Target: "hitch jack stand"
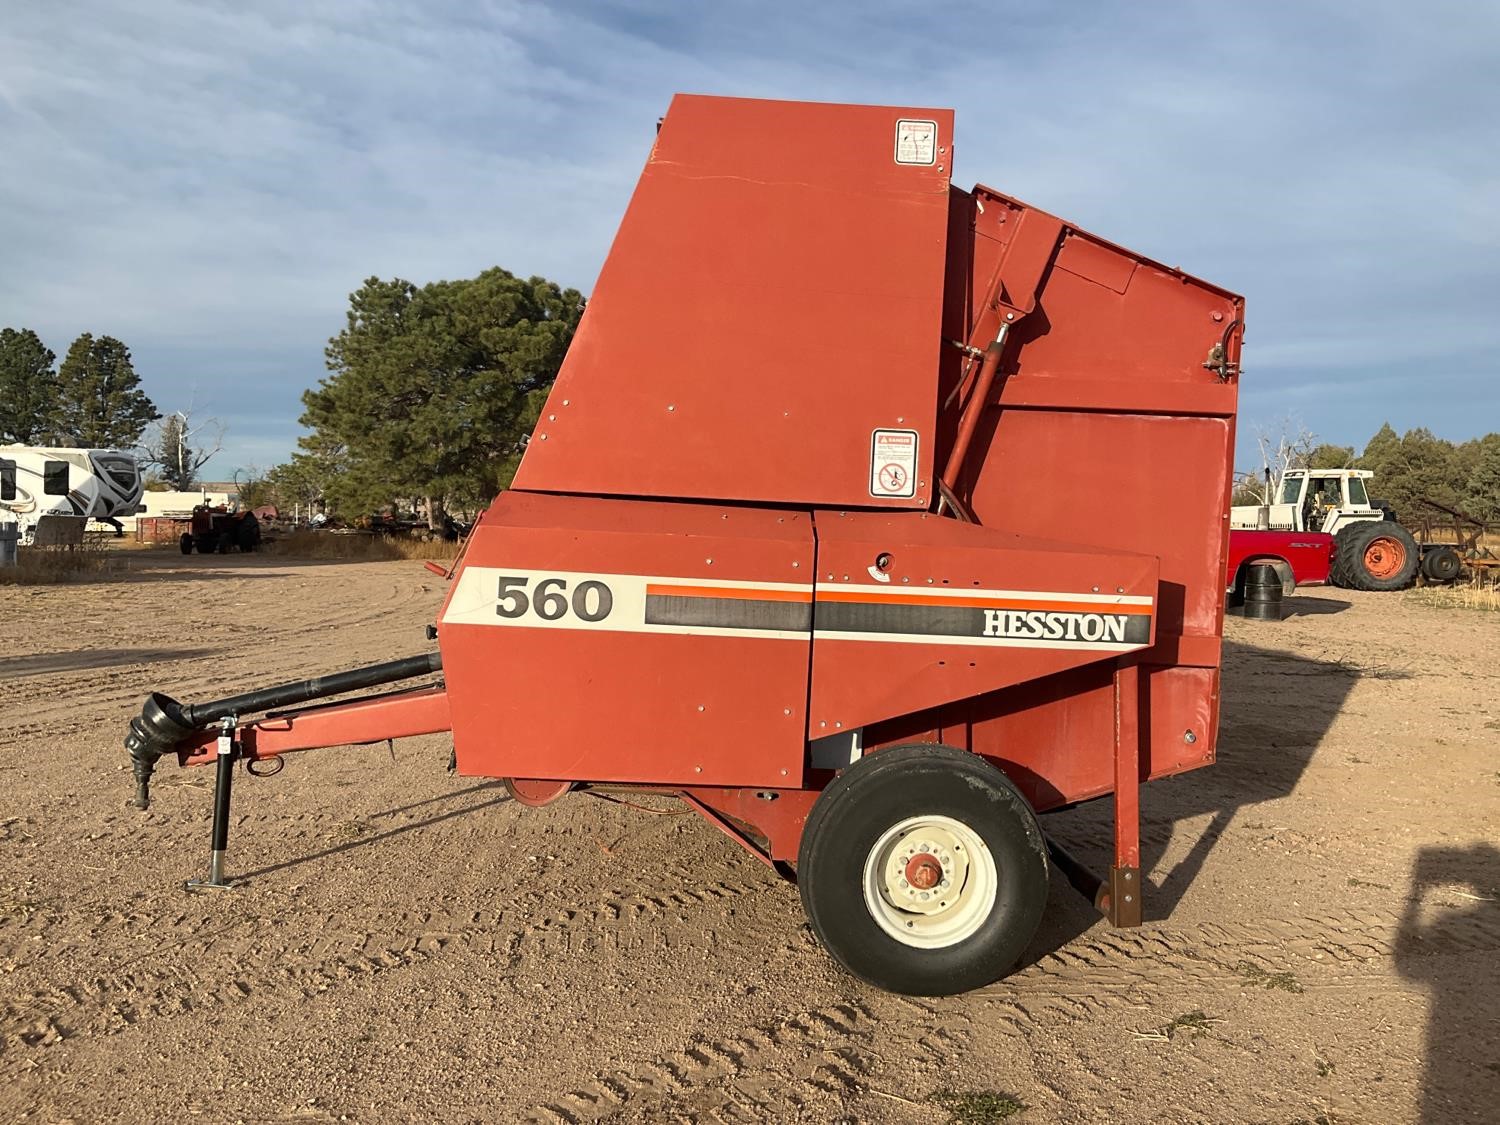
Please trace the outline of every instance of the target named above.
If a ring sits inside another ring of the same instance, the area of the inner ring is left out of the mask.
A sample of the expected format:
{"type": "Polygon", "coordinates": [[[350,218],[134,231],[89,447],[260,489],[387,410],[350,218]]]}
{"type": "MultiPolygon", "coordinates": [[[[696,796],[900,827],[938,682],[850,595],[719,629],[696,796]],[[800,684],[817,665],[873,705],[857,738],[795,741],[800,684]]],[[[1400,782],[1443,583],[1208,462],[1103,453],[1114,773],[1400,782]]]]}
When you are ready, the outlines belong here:
{"type": "Polygon", "coordinates": [[[229,889],[234,885],[224,878],[224,858],[227,847],[229,824],[229,816],[234,764],[239,755],[239,747],[234,737],[237,721],[234,715],[222,718],[217,743],[216,771],[211,836],[210,870],[207,880],[197,879],[187,881],[185,885],[188,890],[209,889],[229,889]]]}

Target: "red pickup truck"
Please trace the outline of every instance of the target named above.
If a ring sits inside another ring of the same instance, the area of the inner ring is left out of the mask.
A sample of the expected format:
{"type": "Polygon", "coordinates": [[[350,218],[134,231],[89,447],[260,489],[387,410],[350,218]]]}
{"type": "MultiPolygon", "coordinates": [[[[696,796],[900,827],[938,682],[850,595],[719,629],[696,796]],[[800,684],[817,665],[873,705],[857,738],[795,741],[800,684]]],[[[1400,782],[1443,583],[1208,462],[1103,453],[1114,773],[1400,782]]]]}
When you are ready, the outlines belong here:
{"type": "Polygon", "coordinates": [[[1230,529],[1226,587],[1234,600],[1242,596],[1248,565],[1264,563],[1274,566],[1282,580],[1284,595],[1291,595],[1298,586],[1322,585],[1328,583],[1334,537],[1320,532],[1303,532],[1282,530],[1230,529]]]}

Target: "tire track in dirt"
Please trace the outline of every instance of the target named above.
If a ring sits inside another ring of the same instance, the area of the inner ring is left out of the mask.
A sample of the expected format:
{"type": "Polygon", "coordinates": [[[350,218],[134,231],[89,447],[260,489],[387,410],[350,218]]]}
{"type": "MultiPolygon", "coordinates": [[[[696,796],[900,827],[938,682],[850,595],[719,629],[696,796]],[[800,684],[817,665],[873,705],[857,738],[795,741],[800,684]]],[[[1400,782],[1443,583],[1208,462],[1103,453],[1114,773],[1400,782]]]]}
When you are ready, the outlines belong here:
{"type": "Polygon", "coordinates": [[[723,1121],[760,1121],[798,1118],[819,1104],[837,1103],[862,1089],[876,1062],[869,1048],[879,1017],[874,1009],[855,999],[841,1003],[807,1009],[793,1016],[749,1026],[724,1037],[694,1036],[687,1044],[640,1068],[610,1071],[546,1103],[536,1106],[521,1120],[539,1125],[584,1125],[624,1114],[658,1120],[710,1116],[723,1121]]]}
{"type": "Polygon", "coordinates": [[[652,892],[634,884],[611,890],[587,906],[558,908],[526,922],[524,905],[500,909],[417,911],[353,921],[348,915],[323,918],[285,949],[272,946],[285,937],[259,917],[237,919],[220,927],[197,913],[154,917],[117,914],[103,919],[91,936],[97,942],[104,930],[126,928],[150,938],[115,938],[111,946],[150,944],[150,950],[100,974],[81,977],[0,1006],[0,1054],[17,1045],[44,1045],[78,1033],[116,1034],[150,1018],[166,1018],[267,996],[310,999],[349,981],[462,952],[496,956],[498,970],[514,972],[530,959],[548,957],[585,939],[625,948],[659,942],[661,934],[697,924],[689,913],[776,887],[776,883],[726,880],[667,892],[652,892]]]}
{"type": "MultiPolygon", "coordinates": [[[[419,631],[426,609],[436,610],[438,592],[428,584],[390,580],[362,594],[357,602],[326,596],[316,588],[330,584],[331,579],[307,582],[316,592],[308,599],[289,598],[254,624],[215,616],[199,621],[190,613],[157,638],[134,637],[137,643],[178,644],[210,627],[222,657],[207,653],[172,661],[96,662],[81,654],[66,671],[20,680],[7,713],[25,721],[0,724],[0,735],[16,738],[70,734],[117,720],[123,722],[134,712],[146,690],[162,686],[178,696],[215,696],[244,690],[270,679],[281,680],[328,672],[327,634],[378,627],[380,641],[371,647],[385,647],[391,634],[390,621],[409,611],[412,616],[412,652],[422,647],[419,631]],[[225,633],[237,639],[225,644],[225,633]]],[[[108,616],[124,619],[136,611],[146,620],[160,620],[160,580],[142,584],[125,583],[109,607],[108,616]]],[[[188,605],[209,604],[240,608],[236,603],[259,604],[256,581],[286,576],[285,572],[259,571],[256,577],[211,584],[212,597],[200,603],[189,590],[179,600],[188,605]]],[[[101,639],[101,649],[115,648],[112,641],[101,639]]]]}

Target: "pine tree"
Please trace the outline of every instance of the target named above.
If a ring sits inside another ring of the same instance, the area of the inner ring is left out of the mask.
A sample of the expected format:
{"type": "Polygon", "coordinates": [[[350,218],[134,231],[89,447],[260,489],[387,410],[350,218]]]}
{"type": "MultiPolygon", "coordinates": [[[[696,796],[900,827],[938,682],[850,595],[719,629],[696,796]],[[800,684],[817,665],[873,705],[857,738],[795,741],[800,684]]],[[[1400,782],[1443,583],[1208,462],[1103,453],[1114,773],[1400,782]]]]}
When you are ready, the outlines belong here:
{"type": "Polygon", "coordinates": [[[34,444],[46,439],[50,419],[56,409],[57,377],[53,367],[55,357],[32,329],[0,329],[0,444],[11,442],[34,444]]]}
{"type": "Polygon", "coordinates": [[[139,388],[140,381],[133,368],[128,348],[121,341],[109,336],[94,337],[87,333],[80,335],[71,346],[58,372],[57,409],[52,423],[53,437],[58,443],[93,448],[133,448],[148,424],[160,416],[154,404],[139,388]]]}
{"type": "Polygon", "coordinates": [[[538,277],[522,279],[495,267],[473,279],[416,286],[402,280],[369,279],[352,297],[345,330],[329,342],[327,359],[332,375],[304,396],[303,424],[316,432],[301,443],[309,451],[340,449],[345,469],[330,483],[329,498],[347,511],[374,511],[395,497],[423,497],[433,526],[440,524],[443,502],[468,506],[490,499],[511,480],[523,437],[530,431],[578,323],[583,303],[580,294],[538,277]]]}

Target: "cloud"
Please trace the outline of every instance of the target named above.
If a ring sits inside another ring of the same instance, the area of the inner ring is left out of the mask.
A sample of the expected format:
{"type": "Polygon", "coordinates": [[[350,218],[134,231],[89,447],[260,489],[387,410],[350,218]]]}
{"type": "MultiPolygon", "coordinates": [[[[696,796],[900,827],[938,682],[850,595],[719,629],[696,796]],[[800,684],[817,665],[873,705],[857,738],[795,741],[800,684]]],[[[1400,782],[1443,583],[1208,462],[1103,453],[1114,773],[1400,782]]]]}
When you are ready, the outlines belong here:
{"type": "Polygon", "coordinates": [[[1395,4],[1135,5],[718,4],[289,2],[248,5],[179,0],[14,5],[0,38],[0,122],[8,141],[0,205],[8,267],[0,277],[0,321],[36,327],[60,354],[77,331],[111,332],[130,343],[150,394],[166,409],[209,400],[231,432],[214,472],[278,459],[294,445],[300,392],[323,376],[322,345],[341,326],[348,293],[370,274],[423,280],[470,275],[493,264],[589,289],[670,95],[674,91],[956,107],[958,114],[956,182],[983,181],[1249,297],[1244,412],[1266,420],[1294,407],[1311,427],[1342,443],[1360,443],[1385,419],[1463,439],[1500,418],[1500,322],[1490,307],[1500,279],[1500,149],[1483,143],[1500,108],[1500,13],[1484,6],[1428,5],[1419,21],[1395,4]]]}

